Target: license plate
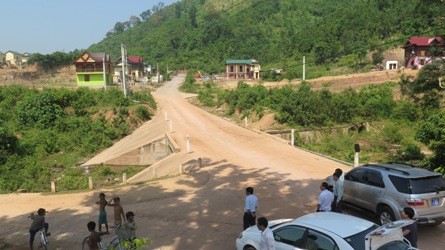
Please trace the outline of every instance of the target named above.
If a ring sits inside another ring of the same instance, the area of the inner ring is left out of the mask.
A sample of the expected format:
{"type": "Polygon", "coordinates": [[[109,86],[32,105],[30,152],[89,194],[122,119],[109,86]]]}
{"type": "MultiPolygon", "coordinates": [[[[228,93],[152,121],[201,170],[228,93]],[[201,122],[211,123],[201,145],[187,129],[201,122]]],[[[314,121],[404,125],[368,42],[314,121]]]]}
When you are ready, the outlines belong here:
{"type": "Polygon", "coordinates": [[[433,198],[431,201],[431,205],[434,206],[439,206],[439,198],[433,198]]]}

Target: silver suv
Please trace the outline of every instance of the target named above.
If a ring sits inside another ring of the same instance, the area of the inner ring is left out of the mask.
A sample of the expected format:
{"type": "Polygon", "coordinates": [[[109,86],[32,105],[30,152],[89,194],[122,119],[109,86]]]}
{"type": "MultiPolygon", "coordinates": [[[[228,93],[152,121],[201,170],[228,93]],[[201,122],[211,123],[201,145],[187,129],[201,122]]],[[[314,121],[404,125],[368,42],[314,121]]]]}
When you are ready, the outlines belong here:
{"type": "Polygon", "coordinates": [[[445,219],[445,179],[438,173],[433,172],[420,168],[405,164],[388,162],[390,163],[372,164],[368,164],[352,169],[345,175],[344,184],[344,195],[343,200],[345,205],[352,205],[372,212],[377,215],[378,222],[383,225],[392,221],[401,219],[401,213],[404,207],[412,207],[416,212],[418,223],[426,223],[434,225],[440,225],[445,219]]]}

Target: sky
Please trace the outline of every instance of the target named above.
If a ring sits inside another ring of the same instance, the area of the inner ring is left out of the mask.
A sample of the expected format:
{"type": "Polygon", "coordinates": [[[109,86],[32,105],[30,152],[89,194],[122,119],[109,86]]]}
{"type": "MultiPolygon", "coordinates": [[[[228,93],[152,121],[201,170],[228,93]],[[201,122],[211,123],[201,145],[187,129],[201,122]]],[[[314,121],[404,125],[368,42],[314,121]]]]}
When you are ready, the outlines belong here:
{"type": "Polygon", "coordinates": [[[21,53],[33,53],[50,54],[57,51],[68,52],[78,49],[80,50],[88,48],[92,44],[100,42],[105,36],[107,32],[113,28],[116,22],[124,22],[129,20],[131,16],[139,16],[144,11],[151,8],[158,3],[162,2],[167,6],[180,0],[2,0],[0,3],[1,14],[0,15],[0,52],[4,53],[11,50],[21,53]]]}

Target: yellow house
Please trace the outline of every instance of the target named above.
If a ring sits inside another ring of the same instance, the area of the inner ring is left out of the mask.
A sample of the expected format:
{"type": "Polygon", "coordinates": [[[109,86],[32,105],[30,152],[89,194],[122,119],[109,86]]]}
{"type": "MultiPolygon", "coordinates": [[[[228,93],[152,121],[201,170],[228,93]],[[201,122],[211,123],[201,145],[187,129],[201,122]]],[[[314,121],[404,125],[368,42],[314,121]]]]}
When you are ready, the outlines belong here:
{"type": "Polygon", "coordinates": [[[260,72],[261,68],[260,64],[257,60],[253,59],[243,60],[245,59],[228,59],[225,64],[226,66],[226,78],[228,79],[232,77],[236,79],[242,78],[245,79],[260,79],[260,72]]]}

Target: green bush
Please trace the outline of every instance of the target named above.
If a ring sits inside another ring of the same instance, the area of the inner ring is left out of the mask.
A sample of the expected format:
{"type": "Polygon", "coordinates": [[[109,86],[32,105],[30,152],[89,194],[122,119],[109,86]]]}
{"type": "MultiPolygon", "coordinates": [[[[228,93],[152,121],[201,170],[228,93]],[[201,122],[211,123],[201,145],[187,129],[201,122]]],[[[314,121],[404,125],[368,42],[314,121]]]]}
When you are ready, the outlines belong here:
{"type": "Polygon", "coordinates": [[[63,116],[63,112],[62,108],[58,105],[54,96],[50,93],[46,92],[43,92],[38,94],[30,96],[25,99],[18,104],[17,109],[17,114],[18,118],[22,125],[27,126],[35,126],[42,129],[53,126],[56,120],[61,118],[63,116]]]}
{"type": "Polygon", "coordinates": [[[145,121],[149,120],[151,118],[151,114],[150,113],[146,107],[142,105],[138,105],[137,107],[136,105],[135,111],[136,115],[140,120],[145,121]]]}
{"type": "Polygon", "coordinates": [[[409,144],[405,145],[397,151],[396,160],[403,161],[403,162],[414,161],[419,161],[424,159],[426,157],[425,156],[421,151],[419,146],[412,144],[409,144]]]}

